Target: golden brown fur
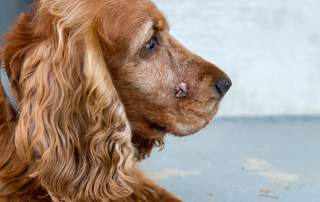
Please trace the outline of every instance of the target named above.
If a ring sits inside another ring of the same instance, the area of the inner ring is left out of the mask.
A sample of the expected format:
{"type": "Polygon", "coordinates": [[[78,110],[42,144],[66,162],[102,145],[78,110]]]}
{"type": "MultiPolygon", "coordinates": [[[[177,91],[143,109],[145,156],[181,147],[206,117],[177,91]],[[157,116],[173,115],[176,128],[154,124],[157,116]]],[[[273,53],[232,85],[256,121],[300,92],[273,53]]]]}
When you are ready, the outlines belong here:
{"type": "Polygon", "coordinates": [[[1,50],[0,59],[4,61],[12,86],[12,93],[19,102],[20,117],[14,113],[1,85],[0,93],[0,201],[14,202],[19,201],[65,201],[69,202],[94,201],[121,201],[176,202],[182,201],[146,177],[136,166],[136,162],[149,156],[154,146],[164,147],[163,139],[166,133],[182,136],[193,134],[208,124],[217,112],[220,98],[212,88],[212,84],[225,75],[221,70],[188,51],[168,33],[169,26],[166,20],[150,0],[40,0],[36,2],[34,11],[31,15],[21,14],[15,23],[5,36],[5,43],[1,50]],[[175,85],[183,80],[191,86],[188,99],[177,99],[173,92],[175,85]],[[159,47],[152,53],[143,51],[143,47],[155,34],[158,38],[159,47]]]}

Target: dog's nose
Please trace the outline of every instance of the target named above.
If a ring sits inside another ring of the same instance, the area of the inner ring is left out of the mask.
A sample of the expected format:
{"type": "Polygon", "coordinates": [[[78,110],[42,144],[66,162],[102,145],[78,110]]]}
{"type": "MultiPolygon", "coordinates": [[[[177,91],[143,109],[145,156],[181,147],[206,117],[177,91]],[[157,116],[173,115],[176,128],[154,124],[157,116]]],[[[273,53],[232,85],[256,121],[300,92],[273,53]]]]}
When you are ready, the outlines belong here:
{"type": "Polygon", "coordinates": [[[230,88],[232,84],[231,80],[227,77],[225,77],[220,79],[214,84],[214,88],[217,89],[218,92],[223,96],[227,93],[230,88]]]}

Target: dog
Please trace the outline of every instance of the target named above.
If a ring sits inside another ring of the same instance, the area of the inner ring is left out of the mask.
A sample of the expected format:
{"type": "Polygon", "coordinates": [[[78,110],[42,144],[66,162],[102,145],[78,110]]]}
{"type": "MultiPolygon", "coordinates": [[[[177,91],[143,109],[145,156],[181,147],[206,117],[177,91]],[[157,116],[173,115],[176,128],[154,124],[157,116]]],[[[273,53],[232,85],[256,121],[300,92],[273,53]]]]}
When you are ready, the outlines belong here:
{"type": "Polygon", "coordinates": [[[47,201],[84,202],[179,202],[183,201],[147,177],[137,166],[138,162],[148,157],[154,147],[163,148],[165,135],[169,133],[181,137],[193,134],[207,126],[217,113],[220,101],[230,88],[232,82],[222,70],[189,51],[169,34],[169,26],[165,17],[150,0],[37,0],[31,14],[21,14],[4,36],[4,43],[0,53],[0,59],[3,63],[3,77],[8,79],[7,85],[1,78],[0,98],[0,202],[26,201],[31,202],[47,201]]]}

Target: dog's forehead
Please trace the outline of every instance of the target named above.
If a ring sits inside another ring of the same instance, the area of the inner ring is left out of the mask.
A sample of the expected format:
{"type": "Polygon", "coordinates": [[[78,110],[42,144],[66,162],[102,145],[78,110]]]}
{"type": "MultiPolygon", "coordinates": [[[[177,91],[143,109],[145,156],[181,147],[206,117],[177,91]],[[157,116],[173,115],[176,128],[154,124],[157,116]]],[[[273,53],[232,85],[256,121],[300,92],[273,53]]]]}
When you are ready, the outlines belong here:
{"type": "MultiPolygon", "coordinates": [[[[153,27],[154,29],[163,30],[169,28],[169,25],[166,19],[162,13],[159,10],[155,3],[150,0],[127,0],[128,2],[127,6],[126,4],[127,9],[124,10],[128,10],[133,11],[137,14],[138,18],[142,18],[150,20],[153,22],[153,27]]],[[[148,23],[147,20],[146,23],[148,23]]]]}
{"type": "Polygon", "coordinates": [[[154,28],[158,30],[162,30],[169,29],[169,24],[167,20],[164,16],[160,11],[159,11],[155,13],[154,20],[154,28]]]}
{"type": "Polygon", "coordinates": [[[142,0],[139,2],[143,5],[144,4],[148,6],[147,10],[146,7],[142,6],[141,5],[136,7],[136,11],[141,14],[140,15],[135,17],[140,18],[139,22],[144,21],[140,25],[135,28],[138,29],[134,31],[135,34],[128,37],[132,39],[130,49],[134,52],[138,50],[141,46],[143,44],[147,42],[152,36],[155,32],[159,33],[159,32],[167,30],[169,30],[169,24],[167,20],[164,16],[158,9],[156,5],[152,2],[148,0],[142,0]],[[141,10],[138,9],[140,8],[141,10]]]}
{"type": "Polygon", "coordinates": [[[151,0],[102,0],[97,2],[100,4],[99,11],[94,13],[95,17],[92,18],[102,25],[96,27],[103,27],[103,30],[99,30],[99,35],[106,39],[105,41],[110,43],[114,49],[121,47],[123,53],[126,52],[130,55],[132,55],[141,49],[146,42],[151,38],[154,33],[159,33],[169,29],[169,25],[165,17],[151,0]]]}
{"type": "MultiPolygon", "coordinates": [[[[142,30],[146,30],[146,26],[154,29],[160,31],[167,29],[169,29],[169,24],[164,16],[153,2],[149,0],[116,0],[118,1],[111,0],[112,2],[104,5],[101,10],[101,16],[98,17],[105,16],[102,18],[108,19],[108,24],[109,24],[108,28],[112,28],[119,27],[115,30],[120,30],[132,32],[139,32],[142,30]],[[149,26],[151,21],[152,22],[152,26],[149,26]]],[[[110,2],[110,0],[105,1],[110,2]]]]}
{"type": "MultiPolygon", "coordinates": [[[[139,0],[140,4],[139,6],[135,5],[134,10],[135,8],[138,13],[140,12],[140,17],[144,18],[146,17],[153,22],[152,28],[153,28],[160,31],[162,30],[169,29],[169,24],[167,20],[157,7],[152,1],[148,0],[139,0]]],[[[148,23],[150,23],[146,21],[146,25],[148,23]]]]}

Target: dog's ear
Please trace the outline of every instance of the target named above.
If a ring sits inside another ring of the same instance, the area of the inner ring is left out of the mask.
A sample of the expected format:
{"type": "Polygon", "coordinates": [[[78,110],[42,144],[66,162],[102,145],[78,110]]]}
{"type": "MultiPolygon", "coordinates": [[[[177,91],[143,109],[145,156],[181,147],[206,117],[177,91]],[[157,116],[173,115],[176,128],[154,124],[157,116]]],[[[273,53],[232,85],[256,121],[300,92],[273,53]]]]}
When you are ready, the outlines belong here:
{"type": "MultiPolygon", "coordinates": [[[[32,165],[33,170],[30,176],[37,179],[55,201],[76,201],[81,198],[93,200],[105,198],[113,199],[127,196],[132,193],[131,185],[136,182],[132,170],[134,162],[134,149],[131,142],[131,128],[126,116],[124,108],[115,89],[102,52],[94,21],[90,21],[86,24],[73,24],[69,16],[60,14],[58,19],[50,19],[50,23],[56,23],[54,28],[48,26],[48,30],[38,28],[38,31],[52,32],[46,39],[36,42],[25,51],[25,59],[21,68],[21,74],[20,87],[22,91],[22,99],[19,106],[21,112],[15,134],[15,143],[18,154],[22,160],[32,165]]],[[[81,18],[71,11],[67,10],[73,18],[81,18]]],[[[37,25],[44,27],[43,23],[37,22],[37,25]]],[[[40,20],[42,16],[37,16],[40,20]]]]}

